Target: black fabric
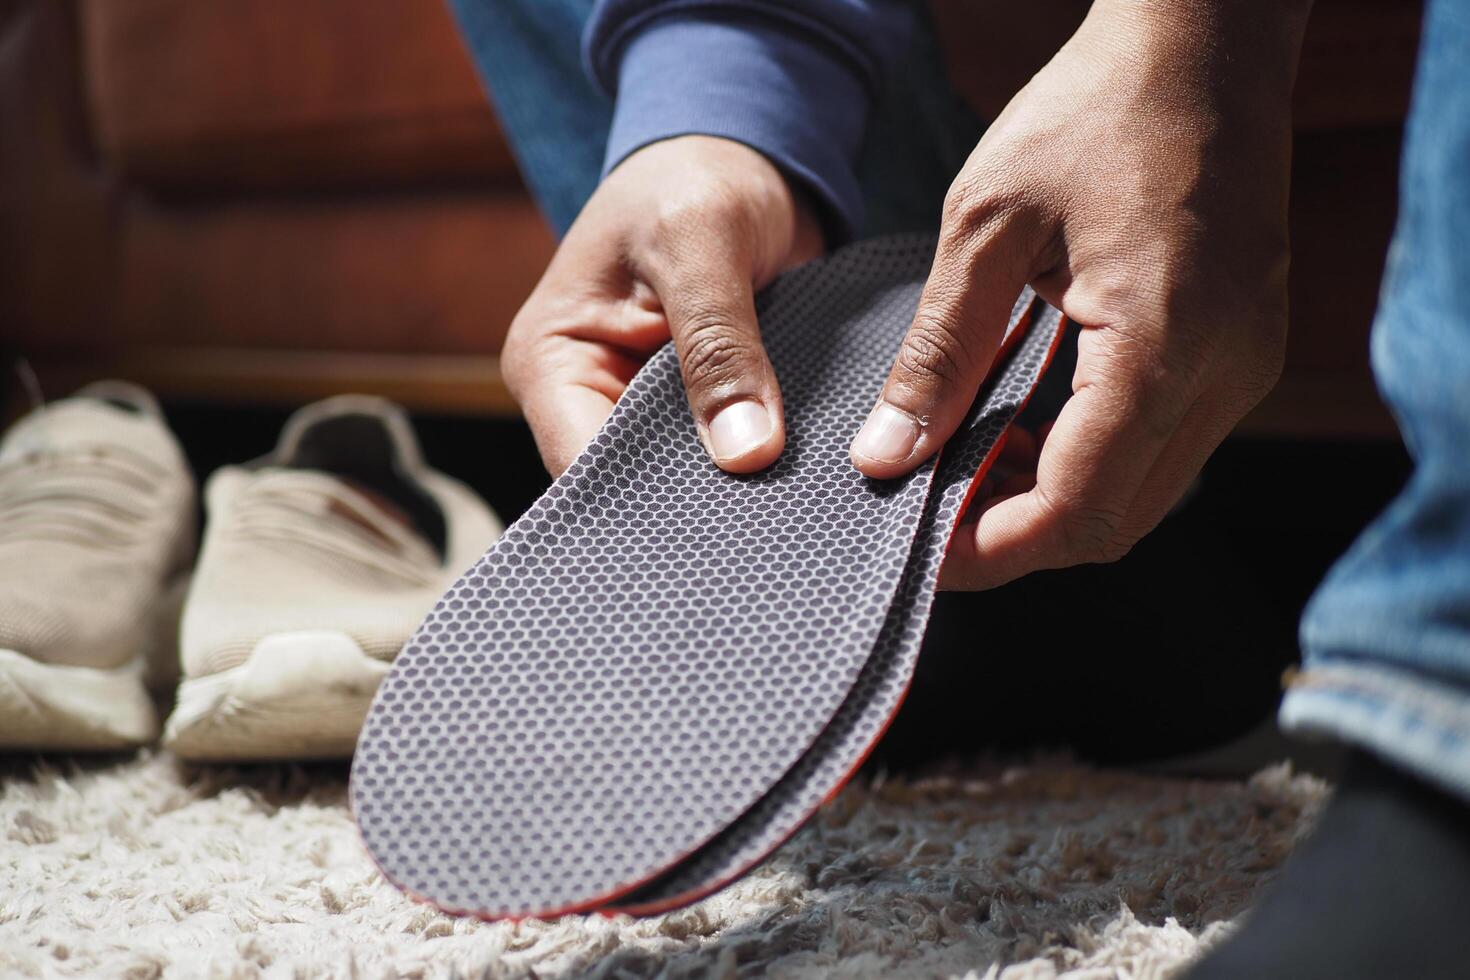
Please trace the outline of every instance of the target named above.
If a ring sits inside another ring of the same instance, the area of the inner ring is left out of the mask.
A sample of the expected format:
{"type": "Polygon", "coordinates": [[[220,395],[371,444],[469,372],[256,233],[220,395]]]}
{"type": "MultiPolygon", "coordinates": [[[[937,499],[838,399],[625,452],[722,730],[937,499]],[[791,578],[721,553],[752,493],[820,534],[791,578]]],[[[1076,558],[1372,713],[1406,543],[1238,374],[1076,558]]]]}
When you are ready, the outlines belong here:
{"type": "Polygon", "coordinates": [[[1470,905],[1470,806],[1366,754],[1355,755],[1316,829],[1289,860],[1282,873],[1236,935],[1187,975],[1188,980],[1378,980],[1385,978],[1459,980],[1470,975],[1470,933],[1466,918],[1470,905]]]}

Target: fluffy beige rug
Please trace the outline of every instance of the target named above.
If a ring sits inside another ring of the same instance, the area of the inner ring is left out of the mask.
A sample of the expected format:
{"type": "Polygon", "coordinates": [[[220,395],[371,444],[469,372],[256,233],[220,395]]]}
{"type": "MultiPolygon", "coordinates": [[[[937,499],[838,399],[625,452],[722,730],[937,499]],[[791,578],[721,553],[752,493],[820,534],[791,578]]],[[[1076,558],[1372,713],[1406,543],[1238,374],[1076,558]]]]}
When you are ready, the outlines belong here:
{"type": "Polygon", "coordinates": [[[690,909],[647,921],[599,916],[496,924],[452,918],[404,898],[380,877],[364,854],[344,804],[346,771],[338,768],[184,769],[167,755],[144,753],[130,760],[85,764],[11,765],[0,790],[0,975],[114,977],[742,977],[957,977],[1026,980],[1169,977],[1225,931],[1310,821],[1326,794],[1322,782],[1274,767],[1245,782],[1197,782],[1094,771],[1058,764],[851,786],[779,854],[747,879],[690,909]]]}

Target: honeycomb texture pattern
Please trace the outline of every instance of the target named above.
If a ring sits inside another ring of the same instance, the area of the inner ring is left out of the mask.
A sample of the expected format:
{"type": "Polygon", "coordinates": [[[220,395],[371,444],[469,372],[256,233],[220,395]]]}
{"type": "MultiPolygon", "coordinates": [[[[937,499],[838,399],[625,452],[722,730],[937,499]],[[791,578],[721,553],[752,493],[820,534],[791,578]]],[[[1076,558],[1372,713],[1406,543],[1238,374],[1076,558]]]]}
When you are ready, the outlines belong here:
{"type": "Polygon", "coordinates": [[[1001,437],[1041,377],[1065,326],[1060,313],[1037,300],[1028,289],[1019,299],[1011,317],[1011,331],[1022,330],[1013,352],[982,391],[965,425],[946,443],[900,585],[872,654],[844,704],[813,745],[769,793],[726,830],[673,869],[614,904],[626,912],[653,913],[699,898],[748,871],[792,835],[862,762],[899,707],[914,671],[933,599],[940,563],[972,486],[981,478],[1001,437]]]}
{"type": "Polygon", "coordinates": [[[932,464],[899,481],[870,482],[851,467],[847,447],[880,391],[932,259],[933,239],[915,236],[862,242],[784,276],[761,294],[757,306],[769,355],[781,381],[789,437],[778,464],[757,476],[731,477],[709,463],[689,416],[675,355],[667,346],[647,363],[584,454],[439,602],[404,649],[381,687],[360,738],[352,780],[353,804],[366,844],[390,880],[442,907],[492,917],[554,914],[597,906],[658,875],[723,831],[767,793],[808,749],[847,698],[888,616],[927,499],[932,464]]]}

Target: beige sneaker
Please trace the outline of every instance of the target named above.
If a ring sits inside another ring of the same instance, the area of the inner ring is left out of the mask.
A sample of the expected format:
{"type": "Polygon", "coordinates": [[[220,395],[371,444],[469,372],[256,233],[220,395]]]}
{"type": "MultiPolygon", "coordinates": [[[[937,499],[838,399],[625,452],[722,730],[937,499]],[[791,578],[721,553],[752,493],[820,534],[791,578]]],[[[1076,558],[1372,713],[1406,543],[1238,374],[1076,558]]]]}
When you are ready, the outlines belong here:
{"type": "Polygon", "coordinates": [[[172,651],[186,571],[195,544],[194,485],[182,453],[150,394],[123,382],[101,382],[24,416],[0,441],[0,749],[115,750],[150,742],[157,734],[157,717],[144,683],[148,665],[172,651]]]}
{"type": "Polygon", "coordinates": [[[206,490],[207,524],[200,557],[185,605],[181,641],[184,678],[163,742],[183,759],[242,760],[349,757],[377,686],[401,647],[445,590],[498,537],[502,526],[491,510],[466,486],[426,467],[403,410],[378,398],[343,396],[309,406],[291,417],[273,454],[244,466],[223,468],[210,479],[206,490]]]}

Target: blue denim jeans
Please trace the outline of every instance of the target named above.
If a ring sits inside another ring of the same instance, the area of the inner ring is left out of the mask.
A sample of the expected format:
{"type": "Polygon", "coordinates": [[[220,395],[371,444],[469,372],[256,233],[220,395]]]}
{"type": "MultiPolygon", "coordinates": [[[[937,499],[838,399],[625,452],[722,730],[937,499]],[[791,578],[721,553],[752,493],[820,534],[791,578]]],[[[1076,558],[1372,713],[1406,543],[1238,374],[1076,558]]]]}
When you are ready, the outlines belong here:
{"type": "MultiPolygon", "coordinates": [[[[1297,731],[1324,734],[1367,748],[1462,796],[1470,797],[1470,304],[1457,288],[1470,295],[1470,91],[1460,75],[1470,63],[1470,0],[1430,0],[1402,171],[1401,212],[1373,338],[1373,368],[1417,464],[1411,483],[1332,571],[1306,611],[1301,633],[1305,664],[1282,704],[1282,725],[1297,731]]],[[[612,106],[585,81],[577,46],[592,0],[452,0],[459,21],[533,194],[559,236],[567,229],[599,180],[612,106]]],[[[922,23],[907,63],[875,110],[858,170],[867,209],[867,234],[936,229],[944,193],[984,128],[946,82],[932,32],[922,23]]]]}
{"type": "Polygon", "coordinates": [[[1470,60],[1470,0],[1429,0],[1401,169],[1400,212],[1372,337],[1372,363],[1382,395],[1394,413],[1416,467],[1407,486],[1332,569],[1305,612],[1301,628],[1304,665],[1282,704],[1281,721],[1288,729],[1337,737],[1368,749],[1461,796],[1470,798],[1470,90],[1464,75],[1470,60]]]}

